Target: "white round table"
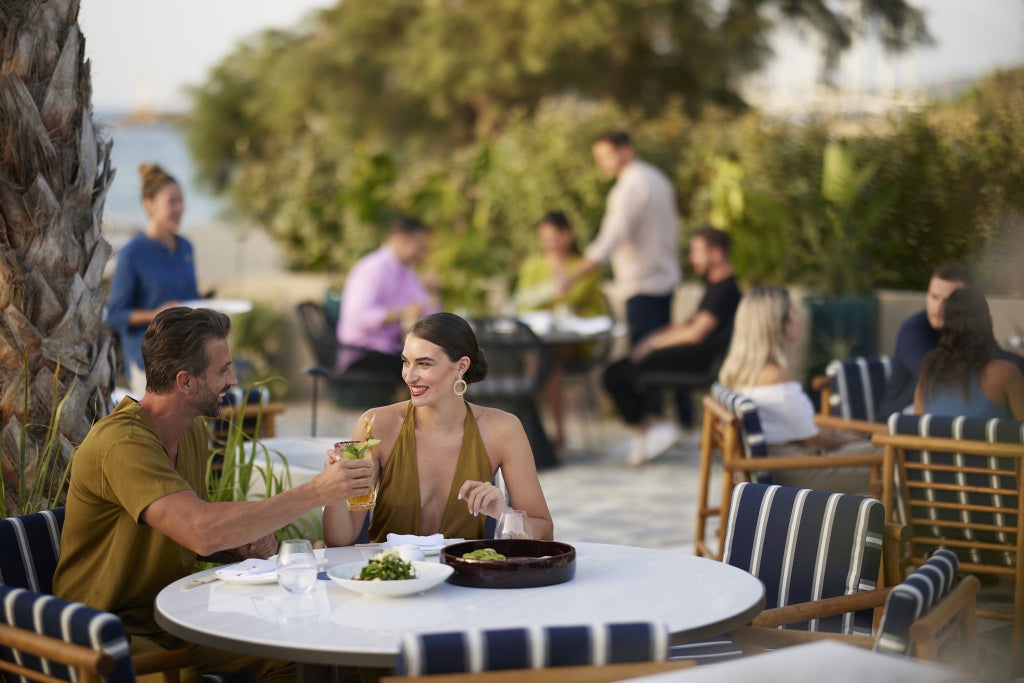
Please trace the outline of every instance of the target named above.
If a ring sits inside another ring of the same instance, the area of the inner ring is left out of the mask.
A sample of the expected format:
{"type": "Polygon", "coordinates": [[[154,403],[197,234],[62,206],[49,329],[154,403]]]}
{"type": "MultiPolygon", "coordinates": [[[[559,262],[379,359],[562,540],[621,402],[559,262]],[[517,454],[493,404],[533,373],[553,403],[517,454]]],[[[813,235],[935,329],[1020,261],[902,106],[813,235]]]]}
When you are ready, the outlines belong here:
{"type": "MultiPolygon", "coordinates": [[[[764,601],[764,586],[750,574],[731,566],[678,551],[587,543],[572,543],[577,551],[575,578],[559,585],[522,589],[480,589],[444,584],[408,598],[369,598],[349,591],[329,581],[318,581],[309,603],[316,607],[309,615],[296,619],[275,618],[274,611],[295,600],[274,583],[258,585],[229,584],[217,581],[182,591],[190,579],[209,574],[212,570],[171,583],[158,594],[155,604],[156,621],[168,632],[189,641],[239,653],[279,658],[306,664],[394,667],[404,632],[454,631],[463,629],[652,620],[666,623],[676,643],[693,642],[724,633],[748,622],[761,611],[764,601]]],[[[327,549],[329,566],[371,557],[378,549],[346,547],[327,549]]]]}

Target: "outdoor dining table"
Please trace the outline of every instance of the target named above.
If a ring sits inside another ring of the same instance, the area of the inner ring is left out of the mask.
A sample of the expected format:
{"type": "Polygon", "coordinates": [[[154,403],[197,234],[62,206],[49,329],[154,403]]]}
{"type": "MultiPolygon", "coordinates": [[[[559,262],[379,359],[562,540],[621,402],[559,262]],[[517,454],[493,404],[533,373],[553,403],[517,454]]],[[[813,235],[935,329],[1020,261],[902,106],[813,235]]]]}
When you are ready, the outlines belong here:
{"type": "MultiPolygon", "coordinates": [[[[394,667],[404,633],[566,624],[651,620],[666,623],[674,643],[692,642],[718,635],[749,622],[764,606],[764,586],[750,574],[726,564],[694,556],[684,551],[576,542],[576,573],[571,581],[549,586],[514,589],[483,589],[443,583],[414,596],[401,598],[364,597],[328,580],[317,581],[310,602],[316,607],[300,619],[280,616],[292,597],[275,583],[254,585],[214,581],[183,590],[191,580],[213,573],[212,569],[172,582],[159,593],[155,602],[156,621],[165,631],[192,642],[234,652],[299,662],[301,677],[309,676],[316,665],[394,667]]],[[[367,558],[378,552],[376,547],[327,548],[328,567],[367,558]]]]}

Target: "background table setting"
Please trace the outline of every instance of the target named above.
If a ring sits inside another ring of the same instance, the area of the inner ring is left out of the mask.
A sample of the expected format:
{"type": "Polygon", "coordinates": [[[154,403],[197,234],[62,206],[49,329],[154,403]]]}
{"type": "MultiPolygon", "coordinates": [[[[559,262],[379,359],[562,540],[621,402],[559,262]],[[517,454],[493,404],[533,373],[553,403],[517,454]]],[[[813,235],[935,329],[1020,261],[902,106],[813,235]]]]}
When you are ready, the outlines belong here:
{"type": "Polygon", "coordinates": [[[527,588],[478,588],[449,582],[453,568],[442,564],[432,552],[416,563],[423,586],[395,597],[364,595],[370,589],[345,585],[347,574],[354,573],[381,549],[377,544],[326,549],[312,590],[302,595],[289,595],[265,570],[250,580],[230,575],[231,568],[210,569],[179,580],[162,589],[155,602],[156,619],[163,629],[187,640],[231,651],[297,661],[303,671],[311,665],[394,667],[404,633],[523,626],[647,620],[666,622],[676,644],[718,635],[749,621],[764,605],[763,585],[749,574],[724,564],[677,551],[588,543],[572,543],[574,573],[558,583],[527,588]]]}

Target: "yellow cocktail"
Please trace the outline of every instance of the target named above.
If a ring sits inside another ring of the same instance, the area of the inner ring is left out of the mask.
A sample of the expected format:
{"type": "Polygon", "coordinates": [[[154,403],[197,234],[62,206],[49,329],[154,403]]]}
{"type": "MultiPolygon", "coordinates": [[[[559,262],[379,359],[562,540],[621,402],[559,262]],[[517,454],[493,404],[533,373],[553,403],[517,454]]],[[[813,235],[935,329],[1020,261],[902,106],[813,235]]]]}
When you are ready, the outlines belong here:
{"type": "MultiPolygon", "coordinates": [[[[380,441],[376,439],[369,439],[365,441],[346,441],[336,442],[331,454],[333,459],[368,459],[372,457],[372,448],[380,441]]],[[[375,477],[372,482],[368,493],[347,499],[348,510],[368,510],[374,508],[376,500],[377,488],[377,482],[375,477]]]]}

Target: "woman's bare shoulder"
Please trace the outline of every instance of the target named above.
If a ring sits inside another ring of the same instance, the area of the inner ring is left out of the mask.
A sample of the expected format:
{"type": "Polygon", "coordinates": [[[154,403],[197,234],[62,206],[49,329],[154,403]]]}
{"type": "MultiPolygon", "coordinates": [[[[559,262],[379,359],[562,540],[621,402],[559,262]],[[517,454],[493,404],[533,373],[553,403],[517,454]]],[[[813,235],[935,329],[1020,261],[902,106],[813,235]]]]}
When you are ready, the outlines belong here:
{"type": "Polygon", "coordinates": [[[373,432],[378,436],[385,434],[397,433],[407,411],[408,401],[403,401],[398,403],[368,409],[362,414],[356,424],[356,429],[370,419],[373,419],[373,432]]]}
{"type": "Polygon", "coordinates": [[[767,363],[758,373],[754,382],[754,386],[773,385],[789,381],[790,378],[784,370],[774,363],[767,363]]]}
{"type": "Polygon", "coordinates": [[[522,426],[518,417],[506,411],[496,408],[471,404],[469,404],[485,444],[489,445],[493,439],[503,439],[512,431],[517,430],[522,431],[522,426]]]}

